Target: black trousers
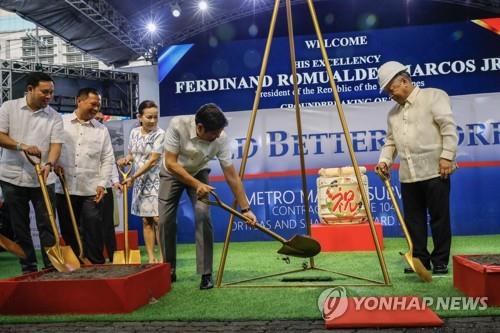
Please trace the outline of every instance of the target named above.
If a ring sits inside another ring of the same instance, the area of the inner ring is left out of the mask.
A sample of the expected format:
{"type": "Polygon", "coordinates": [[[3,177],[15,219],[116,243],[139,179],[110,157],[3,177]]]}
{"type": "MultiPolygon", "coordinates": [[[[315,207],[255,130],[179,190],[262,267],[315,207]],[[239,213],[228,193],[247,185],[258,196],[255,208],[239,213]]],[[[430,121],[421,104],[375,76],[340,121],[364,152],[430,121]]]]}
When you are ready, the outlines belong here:
{"type": "MultiPolygon", "coordinates": [[[[104,249],[102,234],[102,212],[101,204],[96,204],[94,200],[95,196],[84,196],[70,195],[71,202],[80,234],[83,246],[84,256],[94,264],[104,264],[103,247],[104,249]]],[[[57,210],[62,237],[68,245],[70,245],[76,255],[80,253],[70,216],[65,197],[63,194],[56,194],[57,206],[57,210]]]]}
{"type": "Polygon", "coordinates": [[[443,179],[439,177],[433,179],[412,183],[401,183],[404,210],[404,214],[408,229],[414,245],[413,256],[419,258],[426,267],[430,268],[430,262],[434,266],[448,264],[449,260],[451,244],[451,230],[449,200],[450,190],[450,179],[443,179]],[[430,217],[430,225],[434,247],[433,251],[430,253],[427,248],[428,226],[428,214],[430,217]]]}
{"type": "MultiPolygon", "coordinates": [[[[13,232],[12,229],[10,216],[8,211],[7,206],[4,201],[4,203],[0,208],[0,234],[1,234],[8,238],[13,240],[14,238],[13,232]]],[[[4,251],[4,249],[0,247],[0,251],[4,251]]]]}
{"type": "Polygon", "coordinates": [[[114,197],[112,188],[107,188],[107,191],[103,198],[101,203],[102,211],[102,235],[104,243],[104,247],[107,249],[108,257],[111,261],[113,258],[113,254],[116,250],[116,239],[115,235],[114,214],[114,197]]]}
{"type": "MultiPolygon", "coordinates": [[[[6,205],[10,216],[11,224],[15,240],[20,246],[26,254],[26,259],[20,259],[21,268],[23,273],[36,272],[38,269],[36,255],[31,235],[29,214],[30,214],[29,202],[31,202],[35,211],[36,222],[42,249],[42,257],[45,268],[52,266],[43,248],[53,246],[55,242],[54,234],[51,228],[49,218],[40,187],[21,187],[0,180],[6,205]]],[[[52,204],[54,202],[54,197],[55,189],[54,185],[48,185],[47,187],[52,204]]]]}

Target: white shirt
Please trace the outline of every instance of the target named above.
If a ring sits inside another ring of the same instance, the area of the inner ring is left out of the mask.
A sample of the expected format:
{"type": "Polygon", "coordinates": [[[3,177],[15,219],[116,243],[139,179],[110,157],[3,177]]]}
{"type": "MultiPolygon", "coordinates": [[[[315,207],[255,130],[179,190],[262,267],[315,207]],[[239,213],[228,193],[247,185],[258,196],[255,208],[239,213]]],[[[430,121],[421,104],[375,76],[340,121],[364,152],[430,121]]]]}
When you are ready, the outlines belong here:
{"type": "Polygon", "coordinates": [[[399,182],[408,183],[431,179],[439,176],[439,159],[455,160],[458,141],[457,131],[451,108],[449,96],[442,90],[431,88],[421,89],[416,86],[409,96],[404,106],[398,104],[391,109],[388,115],[388,128],[386,140],[381,152],[379,162],[385,162],[389,167],[398,153],[400,159],[399,182]]]}
{"type": "Polygon", "coordinates": [[[113,162],[112,172],[110,180],[108,184],[107,183],[107,188],[112,188],[115,183],[119,183],[120,181],[119,173],[118,172],[117,165],[114,163],[113,162]]]}
{"type": "MultiPolygon", "coordinates": [[[[56,111],[49,106],[35,111],[33,111],[27,106],[26,96],[15,100],[6,101],[0,108],[0,132],[6,133],[8,136],[17,142],[37,146],[42,153],[42,165],[47,162],[48,154],[51,143],[63,143],[63,125],[61,117],[56,111]]],[[[26,158],[23,152],[9,149],[4,149],[3,153],[0,160],[0,180],[4,181],[17,186],[26,187],[40,187],[33,165],[26,158]]],[[[51,173],[47,181],[48,185],[54,183],[55,175],[51,173]]]]}
{"type": "MultiPolygon", "coordinates": [[[[68,190],[71,195],[91,196],[96,194],[96,189],[99,185],[104,188],[108,185],[112,174],[112,170],[115,160],[108,130],[104,125],[93,119],[89,121],[81,123],[76,116],[76,113],[63,115],[64,129],[64,136],[65,140],[59,161],[59,164],[63,167],[68,190]]],[[[56,189],[56,193],[63,193],[62,187],[57,182],[56,189]]]]}
{"type": "MultiPolygon", "coordinates": [[[[186,116],[173,117],[165,134],[165,142],[164,146],[166,151],[173,153],[178,154],[178,162],[190,175],[195,175],[200,171],[208,168],[208,162],[216,157],[219,161],[222,168],[224,168],[232,165],[231,154],[226,133],[222,131],[220,136],[215,141],[209,142],[198,138],[196,132],[195,116],[190,115],[186,116]]],[[[165,160],[163,163],[166,170],[165,160]]]]}

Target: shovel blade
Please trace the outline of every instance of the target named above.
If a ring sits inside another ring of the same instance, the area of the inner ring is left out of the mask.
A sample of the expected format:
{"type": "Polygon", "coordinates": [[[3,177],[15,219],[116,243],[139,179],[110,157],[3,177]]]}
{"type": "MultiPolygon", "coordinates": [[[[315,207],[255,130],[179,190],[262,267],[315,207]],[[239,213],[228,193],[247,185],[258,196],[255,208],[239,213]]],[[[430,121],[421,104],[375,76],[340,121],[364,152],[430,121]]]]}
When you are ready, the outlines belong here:
{"type": "Polygon", "coordinates": [[[46,250],[47,255],[53,266],[60,272],[70,272],[80,268],[80,263],[78,259],[71,248],[72,247],[66,246],[57,246],[47,247],[46,250]]]}
{"type": "Polygon", "coordinates": [[[90,260],[83,256],[79,256],[79,259],[82,264],[87,265],[93,265],[93,264],[90,260]]]}
{"type": "Polygon", "coordinates": [[[432,280],[432,275],[425,267],[419,258],[414,258],[410,252],[406,252],[408,253],[401,253],[404,257],[407,263],[423,282],[431,282],[432,280]]]}
{"type": "Polygon", "coordinates": [[[415,273],[416,269],[413,261],[413,257],[411,253],[409,252],[405,252],[407,253],[400,252],[400,256],[401,254],[404,258],[406,262],[415,273]]]}
{"type": "Polygon", "coordinates": [[[141,262],[141,258],[140,251],[138,250],[129,250],[128,255],[129,256],[125,256],[125,251],[123,250],[119,250],[121,251],[115,251],[113,255],[113,264],[140,264],[141,262]]]}
{"type": "Polygon", "coordinates": [[[141,255],[139,250],[129,250],[129,257],[128,255],[129,262],[127,263],[132,264],[141,264],[141,255]]]}
{"type": "Polygon", "coordinates": [[[430,271],[428,271],[422,263],[420,259],[416,258],[413,258],[413,264],[415,268],[415,271],[421,280],[425,282],[431,282],[432,280],[432,275],[430,271]]]}
{"type": "Polygon", "coordinates": [[[126,264],[125,259],[125,253],[122,249],[121,251],[115,251],[113,254],[113,264],[126,264]]]}
{"type": "Polygon", "coordinates": [[[67,267],[69,267],[73,270],[79,269],[81,266],[80,262],[78,258],[75,254],[70,246],[60,246],[61,250],[64,261],[67,267]]]}
{"type": "Polygon", "coordinates": [[[9,252],[13,254],[22,259],[26,259],[26,254],[18,244],[6,237],[0,234],[0,246],[9,252]]]}
{"type": "Polygon", "coordinates": [[[302,258],[308,258],[316,256],[321,250],[320,244],[314,239],[310,237],[303,235],[296,235],[289,240],[283,243],[283,245],[277,252],[280,254],[302,258]]]}

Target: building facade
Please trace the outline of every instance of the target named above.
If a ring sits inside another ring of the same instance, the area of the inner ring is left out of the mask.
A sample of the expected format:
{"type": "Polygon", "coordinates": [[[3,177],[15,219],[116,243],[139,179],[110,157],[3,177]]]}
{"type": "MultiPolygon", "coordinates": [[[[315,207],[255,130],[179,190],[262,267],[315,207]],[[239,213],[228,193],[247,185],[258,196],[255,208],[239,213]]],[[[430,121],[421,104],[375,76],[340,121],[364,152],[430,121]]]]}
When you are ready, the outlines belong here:
{"type": "Polygon", "coordinates": [[[83,52],[42,28],[38,28],[32,23],[21,18],[14,13],[0,10],[0,59],[32,62],[46,64],[54,64],[96,69],[111,69],[98,59],[83,52]]]}

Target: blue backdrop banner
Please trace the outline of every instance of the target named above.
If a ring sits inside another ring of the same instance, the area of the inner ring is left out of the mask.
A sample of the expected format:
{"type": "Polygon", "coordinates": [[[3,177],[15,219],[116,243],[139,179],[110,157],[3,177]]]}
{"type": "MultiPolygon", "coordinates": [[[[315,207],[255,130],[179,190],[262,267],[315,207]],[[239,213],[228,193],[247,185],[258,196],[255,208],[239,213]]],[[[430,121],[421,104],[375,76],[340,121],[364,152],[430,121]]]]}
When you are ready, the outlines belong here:
{"type": "MultiPolygon", "coordinates": [[[[459,138],[457,158],[460,168],[452,177],[452,226],[454,234],[491,234],[500,232],[498,217],[500,213],[497,194],[499,185],[498,176],[500,169],[499,151],[500,143],[500,121],[498,109],[500,102],[500,93],[488,93],[451,97],[459,138]]],[[[295,114],[288,109],[269,109],[258,113],[247,165],[244,184],[254,212],[262,224],[284,235],[290,236],[298,232],[305,232],[304,214],[305,210],[301,183],[297,131],[295,124],[295,114]]],[[[383,102],[344,106],[357,161],[368,169],[369,191],[372,212],[375,219],[383,224],[385,236],[396,236],[401,234],[397,219],[383,184],[373,172],[386,132],[386,113],[394,102],[383,102]]],[[[335,107],[303,108],[302,119],[304,149],[312,223],[319,223],[316,181],[318,169],[351,165],[344,137],[335,107]]],[[[229,126],[225,130],[230,138],[234,164],[238,169],[242,158],[246,132],[251,114],[250,110],[228,113],[229,126]]],[[[179,241],[193,241],[194,227],[190,202],[185,198],[179,208],[179,241]]],[[[232,194],[224,181],[218,161],[210,161],[212,183],[224,201],[232,203],[232,194]]],[[[232,240],[267,239],[264,234],[246,227],[242,221],[236,221],[232,240]]],[[[223,240],[229,216],[222,209],[212,208],[216,240],[223,240]]],[[[126,147],[130,129],[137,125],[137,121],[125,121],[124,126],[126,147]]],[[[396,195],[400,197],[397,171],[393,171],[392,181],[396,195]]],[[[160,127],[167,128],[170,117],[161,117],[160,127]]]]}
{"type": "MultiPolygon", "coordinates": [[[[386,132],[386,115],[394,102],[379,93],[376,70],[384,61],[395,60],[405,63],[417,86],[441,88],[450,94],[459,134],[458,160],[460,168],[452,178],[452,233],[462,235],[500,233],[498,192],[500,129],[499,109],[500,101],[500,50],[499,35],[473,22],[421,26],[324,35],[326,48],[343,104],[358,162],[368,168],[369,192],[372,212],[376,220],[383,224],[385,236],[400,236],[401,232],[392,206],[383,185],[373,172],[386,132]]],[[[274,38],[256,121],[245,178],[247,194],[260,223],[287,237],[305,231],[303,197],[299,175],[298,141],[293,104],[291,73],[287,38],[274,38]]],[[[159,64],[162,128],[167,128],[171,116],[194,113],[200,105],[210,102],[218,103],[227,113],[229,124],[226,130],[230,138],[235,166],[240,164],[264,50],[265,40],[248,40],[220,44],[215,47],[194,44],[177,46],[165,50],[159,64]]],[[[296,36],[296,45],[303,134],[312,222],[319,224],[316,183],[317,169],[351,165],[342,129],[339,123],[318,42],[314,36],[296,36]]],[[[194,234],[191,208],[187,199],[183,199],[179,212],[179,242],[192,242],[194,234]]],[[[264,234],[249,228],[236,219],[231,240],[239,241],[269,239],[264,234]]],[[[224,201],[232,203],[232,196],[224,181],[217,161],[211,161],[212,181],[224,201]]],[[[222,209],[212,208],[216,241],[224,240],[229,217],[222,209]]],[[[393,171],[393,184],[396,194],[400,197],[397,171],[393,171]]],[[[131,122],[123,130],[126,138],[132,126],[131,122]]]]}
{"type": "MultiPolygon", "coordinates": [[[[380,96],[377,81],[377,68],[386,61],[397,60],[406,65],[416,84],[422,87],[433,87],[443,89],[451,95],[458,95],[500,91],[500,44],[498,35],[472,22],[421,26],[323,35],[342,102],[347,104],[386,101],[388,96],[380,96]]],[[[265,39],[228,42],[211,48],[208,44],[172,46],[164,50],[159,60],[160,97],[162,116],[194,113],[199,106],[209,101],[216,102],[226,111],[248,110],[252,108],[265,44],[265,39]]],[[[297,36],[295,42],[301,104],[305,106],[333,105],[332,94],[319,48],[319,41],[313,36],[297,36]]],[[[259,107],[263,109],[293,107],[293,90],[288,42],[288,38],[275,38],[273,41],[259,107]]]]}

